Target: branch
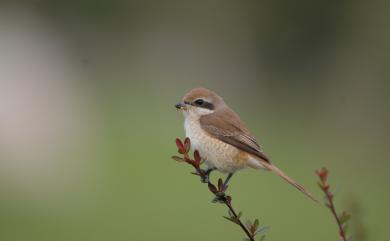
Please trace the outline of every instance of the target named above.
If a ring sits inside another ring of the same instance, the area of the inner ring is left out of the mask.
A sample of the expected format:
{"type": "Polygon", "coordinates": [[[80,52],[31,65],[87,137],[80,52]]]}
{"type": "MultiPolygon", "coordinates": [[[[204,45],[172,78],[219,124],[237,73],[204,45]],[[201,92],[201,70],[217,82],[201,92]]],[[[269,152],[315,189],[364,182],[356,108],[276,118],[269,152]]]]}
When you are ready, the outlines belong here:
{"type": "Polygon", "coordinates": [[[217,185],[210,182],[207,171],[201,168],[202,160],[201,156],[197,150],[195,150],[193,155],[194,157],[192,160],[189,155],[191,144],[189,138],[185,138],[184,143],[179,139],[176,139],[176,144],[178,148],[178,151],[183,157],[175,156],[171,158],[179,162],[183,162],[188,164],[192,166],[196,171],[191,173],[200,177],[203,182],[207,182],[209,190],[216,196],[213,200],[214,203],[221,203],[225,205],[228,209],[228,216],[224,216],[224,218],[238,225],[245,233],[247,237],[242,240],[249,241],[255,241],[255,236],[261,234],[260,241],[264,240],[265,236],[263,233],[268,229],[265,227],[259,227],[259,221],[257,218],[253,223],[248,220],[245,225],[241,220],[242,212],[237,213],[232,205],[232,197],[226,194],[228,186],[223,183],[222,179],[219,179],[217,185]]]}
{"type": "Polygon", "coordinates": [[[339,230],[340,239],[343,241],[348,241],[352,239],[347,237],[346,233],[348,226],[348,222],[351,216],[347,213],[344,210],[341,215],[337,214],[333,200],[334,195],[333,194],[330,190],[330,186],[327,181],[328,177],[328,170],[325,168],[321,168],[321,169],[316,171],[317,176],[320,178],[320,181],[318,182],[319,186],[324,193],[325,193],[325,197],[326,201],[325,205],[329,208],[337,223],[339,230]]]}

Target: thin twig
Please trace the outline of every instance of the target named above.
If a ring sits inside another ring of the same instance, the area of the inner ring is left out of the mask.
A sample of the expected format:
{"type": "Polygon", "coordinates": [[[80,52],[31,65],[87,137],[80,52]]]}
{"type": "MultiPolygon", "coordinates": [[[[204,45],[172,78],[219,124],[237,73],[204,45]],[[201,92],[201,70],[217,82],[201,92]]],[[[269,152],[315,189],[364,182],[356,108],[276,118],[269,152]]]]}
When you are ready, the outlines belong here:
{"type": "Polygon", "coordinates": [[[231,204],[231,201],[225,200],[224,202],[225,204],[229,209],[236,219],[238,223],[238,224],[243,230],[251,241],[255,241],[254,237],[253,236],[245,226],[242,222],[240,218],[235,211],[231,204]]]}
{"type": "MultiPolygon", "coordinates": [[[[241,220],[242,211],[237,214],[232,205],[232,200],[231,196],[225,194],[228,186],[223,183],[222,179],[219,179],[217,186],[211,183],[208,176],[208,172],[200,167],[201,163],[201,157],[198,151],[194,150],[194,159],[191,159],[189,155],[190,147],[190,141],[187,137],[183,143],[180,139],[176,139],[176,144],[178,148],[178,152],[182,155],[182,157],[176,156],[171,157],[177,161],[187,163],[192,166],[195,170],[192,174],[200,176],[202,182],[207,183],[209,189],[215,196],[213,202],[217,202],[225,204],[229,210],[229,217],[223,217],[240,226],[245,233],[248,238],[243,238],[246,240],[255,241],[255,236],[258,234],[263,232],[266,228],[259,227],[259,222],[257,218],[253,223],[249,221],[245,226],[241,220]]],[[[262,238],[264,240],[264,234],[262,238]]]]}
{"type": "Polygon", "coordinates": [[[333,201],[334,196],[332,192],[330,190],[330,186],[328,182],[328,171],[325,167],[321,169],[316,171],[316,173],[319,177],[320,178],[320,182],[318,183],[321,189],[325,194],[325,197],[327,201],[326,205],[330,210],[336,221],[338,226],[339,232],[340,237],[342,241],[348,241],[351,240],[347,237],[346,232],[347,223],[350,218],[350,215],[345,212],[343,212],[341,216],[338,215],[333,201]]]}
{"type": "Polygon", "coordinates": [[[326,194],[329,201],[329,207],[336,221],[339,228],[339,232],[340,236],[341,237],[343,241],[347,241],[347,239],[343,226],[340,221],[340,220],[335,209],[334,203],[333,202],[328,195],[329,194],[326,194]]]}

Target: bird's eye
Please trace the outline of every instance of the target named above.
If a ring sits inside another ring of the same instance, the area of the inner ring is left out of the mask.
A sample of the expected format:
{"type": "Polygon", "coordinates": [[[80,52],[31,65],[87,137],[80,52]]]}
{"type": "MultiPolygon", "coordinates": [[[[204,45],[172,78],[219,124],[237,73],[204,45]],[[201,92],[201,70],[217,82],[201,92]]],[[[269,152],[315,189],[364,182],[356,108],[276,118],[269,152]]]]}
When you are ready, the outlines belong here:
{"type": "Polygon", "coordinates": [[[196,105],[200,106],[204,104],[204,100],[200,99],[197,99],[195,102],[196,105]]]}

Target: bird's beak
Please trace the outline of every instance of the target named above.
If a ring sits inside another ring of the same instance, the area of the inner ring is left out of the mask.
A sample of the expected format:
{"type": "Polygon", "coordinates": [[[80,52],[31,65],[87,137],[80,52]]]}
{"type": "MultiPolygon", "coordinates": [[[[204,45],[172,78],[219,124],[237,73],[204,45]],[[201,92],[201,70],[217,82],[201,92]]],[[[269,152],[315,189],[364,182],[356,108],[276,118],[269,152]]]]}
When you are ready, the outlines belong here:
{"type": "Polygon", "coordinates": [[[187,105],[184,103],[180,102],[176,104],[175,107],[177,110],[187,110],[187,105]]]}

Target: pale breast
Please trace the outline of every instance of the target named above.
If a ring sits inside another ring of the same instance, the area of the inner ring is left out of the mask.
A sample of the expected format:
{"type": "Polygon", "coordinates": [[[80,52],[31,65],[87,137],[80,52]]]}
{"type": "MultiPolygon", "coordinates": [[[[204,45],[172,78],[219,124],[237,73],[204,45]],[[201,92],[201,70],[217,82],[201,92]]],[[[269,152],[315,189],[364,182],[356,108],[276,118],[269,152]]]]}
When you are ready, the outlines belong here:
{"type": "Polygon", "coordinates": [[[201,127],[198,120],[187,117],[185,121],[185,128],[186,136],[191,139],[191,146],[193,150],[198,150],[207,165],[211,167],[215,167],[222,172],[230,173],[242,168],[246,166],[247,155],[245,155],[239,150],[235,147],[219,140],[207,134],[201,127]]]}

